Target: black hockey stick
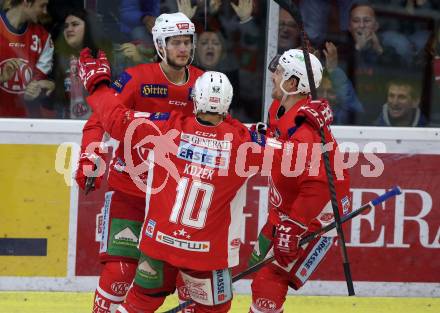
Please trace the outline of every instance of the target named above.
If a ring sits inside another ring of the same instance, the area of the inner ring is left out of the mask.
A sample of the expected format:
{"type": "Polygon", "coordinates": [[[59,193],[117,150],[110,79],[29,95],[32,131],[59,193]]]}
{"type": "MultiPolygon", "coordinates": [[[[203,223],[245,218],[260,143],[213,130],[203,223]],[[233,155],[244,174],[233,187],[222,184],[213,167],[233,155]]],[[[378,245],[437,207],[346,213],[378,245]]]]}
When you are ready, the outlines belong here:
{"type": "MultiPolygon", "coordinates": [[[[344,223],[350,220],[359,215],[368,209],[372,209],[379,204],[397,195],[401,195],[401,190],[398,186],[393,188],[387,192],[367,203],[356,210],[349,213],[343,216],[342,217],[340,222],[344,223]]],[[[257,271],[266,265],[274,261],[274,257],[271,256],[256,264],[252,266],[232,277],[232,283],[233,283],[257,271]]],[[[326,233],[331,230],[335,229],[337,226],[336,222],[334,221],[321,229],[302,238],[299,243],[300,246],[304,245],[308,243],[314,239],[326,233]]],[[[175,313],[179,312],[193,303],[191,299],[182,303],[174,308],[162,313],[175,313]]]]}
{"type": "MultiPolygon", "coordinates": [[[[328,152],[324,149],[326,141],[323,127],[320,130],[321,142],[323,146],[323,156],[326,173],[328,181],[332,207],[335,219],[338,236],[338,240],[340,244],[343,261],[344,274],[345,276],[349,296],[355,295],[348,256],[345,241],[344,233],[342,228],[335,188],[333,175],[332,174],[328,152]]],[[[317,94],[309,53],[309,42],[304,29],[302,17],[299,10],[293,2],[293,0],[274,0],[277,4],[288,12],[296,21],[300,30],[301,36],[301,44],[305,62],[309,85],[312,99],[317,99],[317,94]]]]}
{"type": "Polygon", "coordinates": [[[85,189],[85,195],[86,195],[91,191],[95,189],[95,181],[96,177],[88,177],[86,178],[85,189]]]}

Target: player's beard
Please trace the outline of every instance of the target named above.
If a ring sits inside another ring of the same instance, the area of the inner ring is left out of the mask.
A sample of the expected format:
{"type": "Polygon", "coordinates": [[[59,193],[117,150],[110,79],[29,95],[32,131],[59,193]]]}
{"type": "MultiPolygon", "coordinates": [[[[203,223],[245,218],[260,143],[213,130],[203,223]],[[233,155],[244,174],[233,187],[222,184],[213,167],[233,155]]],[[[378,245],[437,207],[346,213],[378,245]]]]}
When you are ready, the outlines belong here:
{"type": "Polygon", "coordinates": [[[189,60],[183,65],[179,64],[173,60],[171,60],[171,59],[167,57],[167,64],[171,67],[176,70],[180,70],[184,68],[189,64],[189,60]]]}

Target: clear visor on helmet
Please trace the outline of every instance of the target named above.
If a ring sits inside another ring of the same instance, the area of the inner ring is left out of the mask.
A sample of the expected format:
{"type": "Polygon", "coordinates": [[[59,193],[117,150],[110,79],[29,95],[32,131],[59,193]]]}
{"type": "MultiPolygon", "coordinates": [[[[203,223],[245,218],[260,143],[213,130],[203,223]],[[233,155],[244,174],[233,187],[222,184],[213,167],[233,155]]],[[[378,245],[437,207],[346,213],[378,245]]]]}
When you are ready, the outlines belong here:
{"type": "Polygon", "coordinates": [[[268,66],[268,70],[273,73],[275,72],[277,67],[279,63],[279,60],[281,56],[281,54],[277,54],[270,62],[268,66]]]}

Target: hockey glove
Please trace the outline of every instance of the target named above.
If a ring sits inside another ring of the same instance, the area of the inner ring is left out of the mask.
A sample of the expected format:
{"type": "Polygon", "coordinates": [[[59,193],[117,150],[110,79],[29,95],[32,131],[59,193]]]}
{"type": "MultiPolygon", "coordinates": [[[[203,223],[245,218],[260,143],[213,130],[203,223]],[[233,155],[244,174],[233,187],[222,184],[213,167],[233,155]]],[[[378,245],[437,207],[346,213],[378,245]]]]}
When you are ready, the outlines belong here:
{"type": "Polygon", "coordinates": [[[81,189],[88,191],[98,189],[100,186],[103,178],[105,166],[99,166],[104,164],[104,159],[100,154],[96,153],[87,153],[85,152],[81,154],[78,164],[78,168],[75,177],[76,182],[81,189]]]}
{"type": "Polygon", "coordinates": [[[318,130],[325,126],[329,126],[333,121],[333,114],[329,104],[326,99],[320,99],[318,100],[310,100],[305,104],[299,108],[295,121],[296,125],[299,126],[305,121],[312,125],[316,129],[318,130]]]}
{"type": "Polygon", "coordinates": [[[286,267],[296,259],[299,257],[300,248],[299,243],[302,235],[306,232],[307,228],[300,223],[291,219],[286,216],[281,216],[279,224],[276,227],[274,242],[274,255],[276,260],[281,266],[286,267]]]}
{"type": "Polygon", "coordinates": [[[79,67],[79,75],[82,82],[86,90],[87,90],[90,95],[100,83],[105,83],[109,84],[111,81],[111,70],[109,62],[104,52],[99,50],[97,58],[93,57],[89,48],[85,48],[81,51],[78,65],[79,67]]]}

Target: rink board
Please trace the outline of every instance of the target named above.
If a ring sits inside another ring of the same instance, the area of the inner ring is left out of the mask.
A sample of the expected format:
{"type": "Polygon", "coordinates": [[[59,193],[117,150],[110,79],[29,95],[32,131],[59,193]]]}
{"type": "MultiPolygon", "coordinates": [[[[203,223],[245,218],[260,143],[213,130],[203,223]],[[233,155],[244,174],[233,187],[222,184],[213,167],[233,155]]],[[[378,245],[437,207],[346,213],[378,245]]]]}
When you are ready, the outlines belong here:
{"type": "MultiPolygon", "coordinates": [[[[71,180],[71,165],[76,163],[83,122],[75,121],[23,120],[12,120],[2,119],[0,123],[0,152],[3,156],[0,168],[2,201],[0,205],[0,249],[0,290],[35,290],[90,291],[95,287],[100,268],[97,259],[98,244],[95,240],[95,217],[102,204],[103,189],[85,196],[71,180]]],[[[352,127],[334,127],[333,131],[339,142],[343,142],[349,147],[357,146],[360,152],[355,166],[351,169],[353,206],[358,207],[394,185],[400,185],[405,193],[395,199],[356,219],[344,226],[357,294],[365,296],[393,296],[440,297],[440,264],[438,260],[440,245],[440,169],[440,129],[407,129],[352,127]],[[383,165],[383,173],[378,177],[364,177],[374,174],[375,168],[371,161],[371,152],[375,153],[383,165]]],[[[262,177],[255,177],[248,183],[246,204],[243,217],[242,250],[241,265],[235,271],[241,271],[250,252],[258,230],[262,225],[267,204],[267,188],[262,177]]],[[[344,295],[346,290],[339,253],[339,249],[333,249],[318,271],[312,275],[311,280],[299,293],[306,295],[344,295]]],[[[243,280],[234,285],[238,293],[249,293],[249,280],[243,280]]]]}

